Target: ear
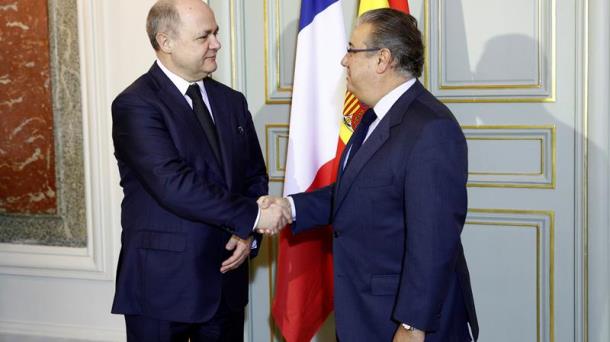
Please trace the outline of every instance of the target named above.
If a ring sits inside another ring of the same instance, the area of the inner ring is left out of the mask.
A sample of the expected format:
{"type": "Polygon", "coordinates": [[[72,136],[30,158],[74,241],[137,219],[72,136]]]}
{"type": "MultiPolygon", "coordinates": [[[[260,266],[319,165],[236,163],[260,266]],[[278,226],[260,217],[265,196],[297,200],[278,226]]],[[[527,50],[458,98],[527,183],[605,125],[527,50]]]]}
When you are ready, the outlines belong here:
{"type": "Polygon", "coordinates": [[[382,48],[379,52],[377,58],[377,68],[376,68],[378,73],[383,73],[390,69],[393,63],[393,58],[391,53],[389,49],[385,48],[382,48]]]}
{"type": "Polygon", "coordinates": [[[172,39],[168,36],[168,34],[162,32],[158,32],[155,38],[160,48],[160,50],[168,54],[172,52],[173,47],[173,43],[172,39]]]}

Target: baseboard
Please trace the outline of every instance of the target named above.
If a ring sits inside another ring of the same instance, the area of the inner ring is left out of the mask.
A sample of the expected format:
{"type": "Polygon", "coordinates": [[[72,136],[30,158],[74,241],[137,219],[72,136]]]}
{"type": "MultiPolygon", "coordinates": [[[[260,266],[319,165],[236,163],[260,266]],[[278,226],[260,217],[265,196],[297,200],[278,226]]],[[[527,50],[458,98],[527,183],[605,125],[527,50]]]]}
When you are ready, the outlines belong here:
{"type": "Polygon", "coordinates": [[[89,341],[120,342],[125,341],[125,335],[124,331],[81,326],[52,324],[33,322],[0,321],[0,334],[4,333],[9,334],[36,336],[58,338],[62,338],[77,339],[85,341],[89,341]]]}

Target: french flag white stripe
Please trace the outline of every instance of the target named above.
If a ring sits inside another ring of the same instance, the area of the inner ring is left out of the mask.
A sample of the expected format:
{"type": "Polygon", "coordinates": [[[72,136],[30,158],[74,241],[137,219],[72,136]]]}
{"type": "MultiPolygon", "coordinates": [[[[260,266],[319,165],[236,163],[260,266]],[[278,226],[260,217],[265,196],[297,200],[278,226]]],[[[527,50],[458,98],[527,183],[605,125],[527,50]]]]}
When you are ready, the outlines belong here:
{"type": "Polygon", "coordinates": [[[340,64],[347,45],[342,10],[342,1],[338,0],[316,15],[313,21],[298,33],[290,124],[290,133],[288,147],[284,189],[284,194],[287,195],[307,190],[313,181],[320,167],[335,157],[345,93],[345,70],[340,64]]]}

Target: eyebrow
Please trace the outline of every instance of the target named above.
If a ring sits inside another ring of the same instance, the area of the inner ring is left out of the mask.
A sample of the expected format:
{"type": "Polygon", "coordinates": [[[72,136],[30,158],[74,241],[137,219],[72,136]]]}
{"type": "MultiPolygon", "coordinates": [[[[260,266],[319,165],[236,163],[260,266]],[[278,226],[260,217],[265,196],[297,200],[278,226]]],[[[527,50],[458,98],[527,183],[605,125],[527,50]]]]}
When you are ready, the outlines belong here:
{"type": "Polygon", "coordinates": [[[219,32],[219,26],[216,26],[215,29],[206,30],[204,31],[200,31],[198,34],[198,36],[202,36],[210,34],[219,32]]]}

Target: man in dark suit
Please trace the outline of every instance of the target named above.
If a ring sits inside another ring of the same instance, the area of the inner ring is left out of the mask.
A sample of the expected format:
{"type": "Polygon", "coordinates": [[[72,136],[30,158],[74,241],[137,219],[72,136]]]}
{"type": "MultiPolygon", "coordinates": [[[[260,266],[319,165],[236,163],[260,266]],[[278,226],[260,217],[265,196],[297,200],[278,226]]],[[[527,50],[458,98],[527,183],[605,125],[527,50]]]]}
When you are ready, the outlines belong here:
{"type": "Polygon", "coordinates": [[[421,74],[424,58],[421,34],[413,17],[392,9],[379,9],[362,14],[353,32],[342,64],[347,70],[347,88],[370,107],[344,150],[336,183],[314,192],[295,194],[285,199],[266,198],[263,205],[274,203],[292,208],[295,221],[291,229],[297,233],[322,225],[333,224],[334,287],[337,337],[341,341],[425,341],[433,342],[468,341],[478,338],[478,327],[468,272],[460,237],[467,211],[467,145],[459,124],[450,111],[422,86],[416,78],[421,74]]]}
{"type": "Polygon", "coordinates": [[[220,47],[217,24],[210,8],[200,0],[161,0],[150,9],[147,21],[147,31],[158,59],[146,74],[140,77],[115,99],[112,106],[114,143],[124,194],[122,206],[122,247],[117,270],[116,291],[112,312],[126,315],[127,341],[243,341],[244,308],[248,299],[248,256],[254,256],[260,246],[260,235],[252,233],[256,227],[276,227],[289,221],[290,215],[277,205],[259,210],[257,199],[268,192],[268,177],[253,123],[244,95],[208,77],[216,68],[216,55],[220,47]]]}

